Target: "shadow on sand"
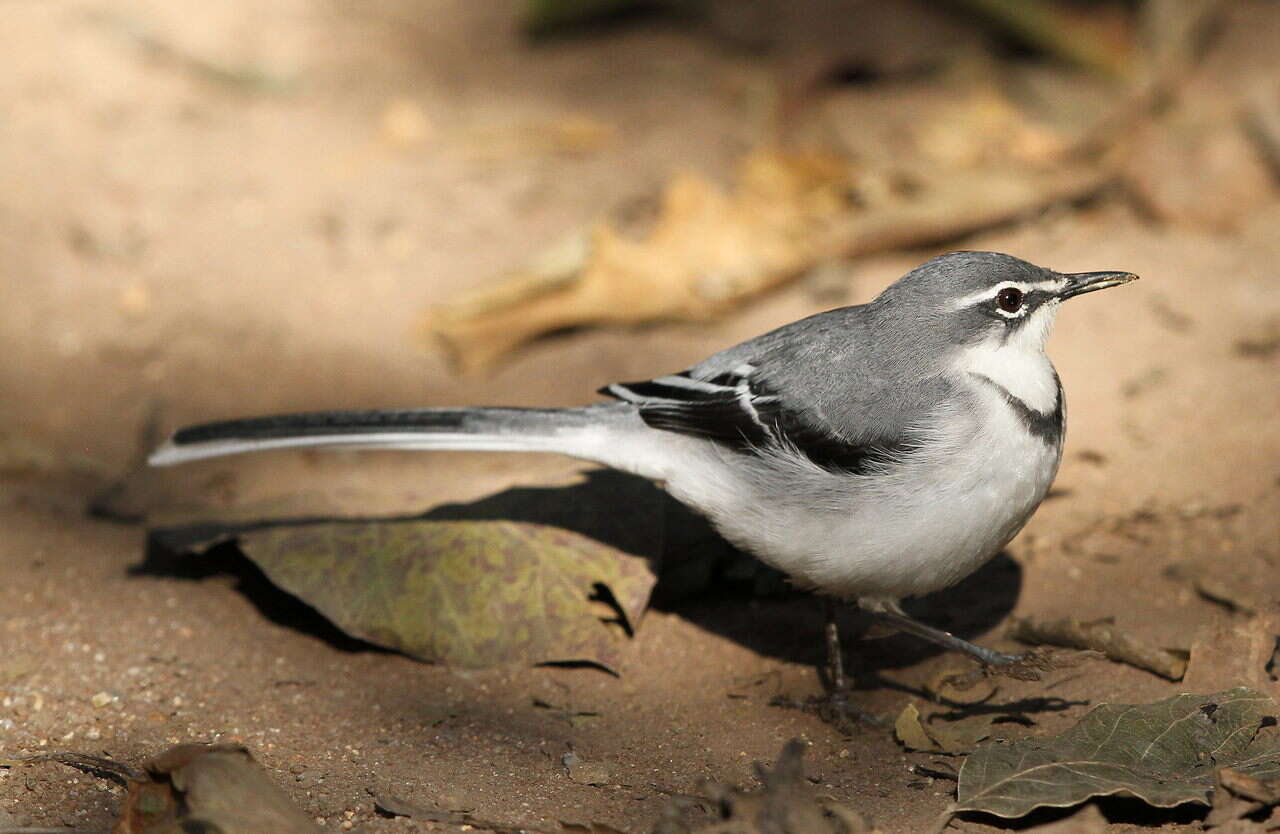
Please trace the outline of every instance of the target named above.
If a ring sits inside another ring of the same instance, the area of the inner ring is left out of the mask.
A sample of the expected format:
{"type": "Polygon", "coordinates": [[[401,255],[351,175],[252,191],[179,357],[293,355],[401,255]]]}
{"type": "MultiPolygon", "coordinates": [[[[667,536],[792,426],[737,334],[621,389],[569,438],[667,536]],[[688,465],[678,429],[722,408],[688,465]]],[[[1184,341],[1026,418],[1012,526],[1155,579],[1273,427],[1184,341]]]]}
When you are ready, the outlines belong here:
{"type": "MultiPolygon", "coordinates": [[[[566,486],[513,488],[471,503],[443,505],[421,515],[346,521],[503,520],[544,524],[571,530],[616,548],[648,558],[659,575],[652,606],[676,613],[704,628],[767,656],[794,662],[820,664],[825,660],[822,633],[825,611],[820,597],[790,588],[783,576],[728,544],[704,520],[646,480],[610,470],[592,470],[581,482],[566,486]]],[[[198,580],[213,575],[234,575],[240,589],[269,620],[311,633],[346,651],[376,648],[344,634],[306,604],[276,587],[234,546],[235,535],[255,529],[334,521],[330,518],[301,518],[240,523],[201,523],[151,530],[145,557],[130,573],[198,580]]],[[[1014,606],[1021,586],[1020,566],[1002,553],[976,573],[951,589],[906,604],[911,615],[967,638],[985,632],[1003,619],[1014,606]]],[[[905,634],[865,641],[853,639],[868,629],[869,619],[850,604],[839,614],[846,647],[864,670],[904,667],[941,651],[905,634]]]]}

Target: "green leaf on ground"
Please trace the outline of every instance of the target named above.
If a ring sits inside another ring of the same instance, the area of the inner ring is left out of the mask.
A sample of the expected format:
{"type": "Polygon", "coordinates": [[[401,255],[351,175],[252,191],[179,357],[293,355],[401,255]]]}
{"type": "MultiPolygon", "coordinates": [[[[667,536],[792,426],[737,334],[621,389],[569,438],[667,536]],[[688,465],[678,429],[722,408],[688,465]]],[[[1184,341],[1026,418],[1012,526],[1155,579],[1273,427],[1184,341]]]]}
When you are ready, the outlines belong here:
{"type": "Polygon", "coordinates": [[[1219,768],[1231,768],[1233,773],[1264,781],[1280,776],[1280,737],[1275,718],[1280,709],[1269,697],[1244,687],[1209,695],[1184,694],[1146,705],[1102,705],[1089,712],[1077,725],[1056,737],[1024,739],[1010,744],[986,744],[969,756],[960,770],[956,811],[982,811],[1006,818],[1018,818],[1041,806],[1070,807],[1095,796],[1118,794],[1134,796],[1156,807],[1171,807],[1189,802],[1210,805],[1219,768]]]}
{"type": "Polygon", "coordinates": [[[423,659],[457,666],[480,667],[512,662],[592,661],[613,668],[646,606],[655,578],[647,559],[631,555],[577,533],[545,525],[506,521],[412,521],[328,522],[277,527],[240,534],[239,547],[278,586],[305,601],[346,633],[423,659]]]}

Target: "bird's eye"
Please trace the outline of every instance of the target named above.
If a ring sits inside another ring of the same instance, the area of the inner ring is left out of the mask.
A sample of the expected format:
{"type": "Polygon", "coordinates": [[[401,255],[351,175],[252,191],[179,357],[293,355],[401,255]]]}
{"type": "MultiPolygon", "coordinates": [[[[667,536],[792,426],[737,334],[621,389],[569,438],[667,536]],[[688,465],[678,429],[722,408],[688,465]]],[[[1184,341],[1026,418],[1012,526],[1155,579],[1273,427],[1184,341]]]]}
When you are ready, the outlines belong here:
{"type": "Polygon", "coordinates": [[[1022,307],[1024,300],[1024,293],[1020,290],[1014,287],[1007,287],[999,291],[997,298],[997,303],[1000,309],[1007,313],[1015,313],[1022,307]]]}

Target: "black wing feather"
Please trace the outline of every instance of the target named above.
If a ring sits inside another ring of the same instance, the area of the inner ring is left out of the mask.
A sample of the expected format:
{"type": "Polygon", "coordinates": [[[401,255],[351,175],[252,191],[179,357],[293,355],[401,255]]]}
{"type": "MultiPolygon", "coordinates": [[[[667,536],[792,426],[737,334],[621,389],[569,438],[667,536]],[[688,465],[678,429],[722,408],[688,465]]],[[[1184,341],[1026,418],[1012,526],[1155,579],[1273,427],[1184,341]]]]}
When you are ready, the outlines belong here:
{"type": "Polygon", "coordinates": [[[829,469],[865,474],[885,461],[899,457],[914,446],[906,437],[877,442],[851,443],[798,410],[788,406],[760,380],[748,374],[725,373],[709,380],[694,380],[687,371],[673,376],[633,383],[617,383],[602,389],[600,393],[635,403],[643,420],[651,427],[711,439],[739,452],[752,453],[762,449],[788,446],[798,450],[815,463],[829,469]]]}

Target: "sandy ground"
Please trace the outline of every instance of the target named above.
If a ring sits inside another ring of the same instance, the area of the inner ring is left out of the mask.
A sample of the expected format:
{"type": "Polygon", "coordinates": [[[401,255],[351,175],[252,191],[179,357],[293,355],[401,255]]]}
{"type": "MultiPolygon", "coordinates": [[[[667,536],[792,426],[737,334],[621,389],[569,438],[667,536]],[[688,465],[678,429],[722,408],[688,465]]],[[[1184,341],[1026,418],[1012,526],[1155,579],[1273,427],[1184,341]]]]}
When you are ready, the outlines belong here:
{"type": "MultiPolygon", "coordinates": [[[[600,821],[634,833],[651,829],[671,791],[696,793],[702,779],[752,784],[752,761],[773,759],[787,738],[806,738],[811,780],[893,833],[924,830],[950,800],[955,784],[910,772],[930,756],[903,752],[887,731],[867,727],[847,737],[808,713],[769,706],[772,697],[816,694],[821,605],[806,595],[756,598],[737,588],[650,611],[617,678],[593,669],[448,670],[351,643],[237,562],[143,573],[144,528],[88,518],[85,502],[133,465],[143,425],[303,408],[463,403],[564,404],[587,400],[599,384],[677,370],[711,350],[823,307],[803,285],[774,294],[715,324],[574,333],[535,344],[492,373],[460,380],[412,332],[420,311],[517,264],[548,241],[605,210],[651,194],[676,167],[721,174],[760,137],[746,96],[755,60],[691,34],[650,25],[600,38],[531,47],[520,40],[504,3],[290,0],[269,4],[18,2],[5,3],[0,81],[0,436],[6,452],[0,494],[0,753],[68,749],[138,761],[182,740],[243,740],[306,811],[335,830],[416,831],[440,826],[377,816],[370,791],[522,825],[600,821]],[[584,154],[545,138],[563,120],[583,117],[613,128],[612,139],[584,154]],[[181,54],[257,68],[268,80],[249,89],[210,78],[181,54]],[[567,750],[606,769],[606,786],[574,783],[560,763],[567,750]],[[406,100],[426,117],[406,132],[386,120],[406,100]],[[535,699],[601,715],[585,723],[534,705],[535,699]]],[[[1186,649],[1213,624],[1245,622],[1164,575],[1171,562],[1192,559],[1231,571],[1273,607],[1280,596],[1280,354],[1239,348],[1274,336],[1280,316],[1280,208],[1271,197],[1225,227],[1154,222],[1120,197],[1031,220],[957,244],[1007,251],[1061,270],[1126,269],[1144,276],[1137,286],[1071,303],[1050,344],[1071,403],[1068,447],[1055,493],[1008,552],[972,581],[919,607],[934,621],[995,645],[1008,615],[1112,617],[1139,640],[1186,649]]],[[[556,459],[345,454],[225,461],[132,478],[128,490],[145,509],[197,502],[214,508],[268,501],[295,511],[338,504],[351,513],[407,511],[480,497],[512,484],[562,482],[581,465],[556,459]]],[[[1014,733],[1061,730],[1097,702],[1154,700],[1195,685],[1232,686],[1202,654],[1200,675],[1178,685],[1125,666],[1095,662],[1036,683],[1003,683],[994,698],[1035,723],[1014,733]]],[[[0,824],[108,829],[121,793],[109,784],[54,765],[0,770],[0,824]]],[[[1207,97],[1276,75],[1280,9],[1262,2],[1238,8],[1197,83],[1207,97]]],[[[965,664],[897,637],[858,647],[869,675],[854,699],[861,708],[891,717],[940,671],[965,664]]],[[[850,268],[850,301],[864,301],[930,252],[873,257],[850,268]]],[[[1124,802],[1107,806],[1115,831],[1194,828],[1195,813],[1148,814],[1124,802]]],[[[978,817],[956,823],[961,830],[989,830],[978,817]]]]}

